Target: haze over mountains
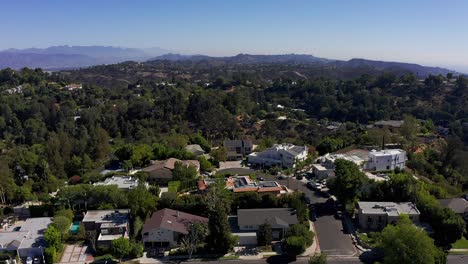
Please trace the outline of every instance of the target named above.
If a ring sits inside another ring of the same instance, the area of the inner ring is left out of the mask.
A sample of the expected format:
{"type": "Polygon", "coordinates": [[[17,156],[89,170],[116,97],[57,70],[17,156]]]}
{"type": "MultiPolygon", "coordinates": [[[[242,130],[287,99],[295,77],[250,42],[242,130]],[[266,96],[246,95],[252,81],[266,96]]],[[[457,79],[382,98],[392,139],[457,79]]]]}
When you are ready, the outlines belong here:
{"type": "Polygon", "coordinates": [[[12,68],[17,69],[25,67],[34,68],[54,69],[67,68],[73,68],[90,66],[102,64],[111,64],[130,60],[137,61],[144,61],[152,57],[168,53],[169,51],[157,47],[147,49],[127,48],[107,46],[69,46],[54,46],[43,49],[34,48],[26,49],[9,49],[0,51],[0,68],[12,68]]]}
{"type": "Polygon", "coordinates": [[[263,55],[239,54],[234,56],[218,57],[214,57],[203,55],[186,55],[170,53],[166,50],[157,47],[148,49],[128,48],[105,46],[54,46],[44,49],[33,48],[27,49],[9,49],[0,51],[0,68],[10,68],[17,69],[25,67],[33,68],[56,69],[78,68],[103,64],[111,64],[126,61],[157,61],[164,60],[178,62],[188,61],[196,63],[204,63],[210,65],[253,64],[279,63],[296,64],[312,64],[322,67],[330,68],[330,67],[351,69],[356,68],[367,68],[377,71],[389,71],[397,74],[401,73],[412,72],[422,77],[432,74],[442,74],[453,73],[457,74],[457,72],[446,68],[422,66],[421,65],[409,63],[377,61],[362,59],[352,59],[348,61],[334,60],[303,54],[263,55]]]}

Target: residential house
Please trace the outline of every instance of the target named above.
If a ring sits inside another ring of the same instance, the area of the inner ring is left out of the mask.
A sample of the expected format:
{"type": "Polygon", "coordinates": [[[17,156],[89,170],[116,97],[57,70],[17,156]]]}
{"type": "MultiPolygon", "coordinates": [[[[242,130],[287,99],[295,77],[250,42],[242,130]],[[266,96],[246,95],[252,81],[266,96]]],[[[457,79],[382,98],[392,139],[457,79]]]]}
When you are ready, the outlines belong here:
{"type": "Polygon", "coordinates": [[[190,144],[192,145],[187,145],[185,148],[186,151],[190,153],[194,154],[195,157],[197,157],[201,156],[205,154],[205,152],[201,146],[197,144],[190,144]]]}
{"type": "Polygon", "coordinates": [[[369,154],[369,159],[366,165],[366,170],[376,171],[380,171],[393,170],[397,168],[404,170],[407,158],[405,151],[400,149],[386,149],[380,151],[372,150],[369,154]]]}
{"type": "Polygon", "coordinates": [[[250,154],[253,150],[253,146],[252,141],[248,140],[224,140],[223,144],[226,150],[227,158],[229,160],[238,160],[243,159],[244,156],[250,154]]]}
{"type": "Polygon", "coordinates": [[[174,170],[176,162],[179,162],[185,166],[192,166],[196,168],[197,174],[200,170],[200,165],[199,161],[195,160],[180,160],[173,158],[165,160],[155,160],[151,161],[151,165],[147,167],[142,169],[142,171],[147,172],[149,175],[148,181],[153,182],[157,182],[161,184],[167,184],[167,182],[172,180],[173,176],[172,171],[174,170]]]}
{"type": "Polygon", "coordinates": [[[268,167],[272,166],[276,166],[288,168],[294,168],[298,162],[304,161],[307,158],[308,150],[306,146],[297,146],[290,144],[277,144],[261,152],[255,152],[248,155],[248,162],[254,165],[264,166],[268,167]]]}
{"type": "Polygon", "coordinates": [[[208,218],[190,214],[166,208],[155,212],[153,214],[144,224],[142,232],[142,239],[145,249],[145,250],[158,249],[162,248],[164,249],[174,247],[178,245],[182,237],[188,233],[188,230],[191,224],[198,223],[208,224],[208,218]]]}
{"type": "MultiPolygon", "coordinates": [[[[119,189],[126,190],[130,190],[135,188],[139,185],[139,181],[137,178],[133,178],[130,176],[114,176],[107,178],[103,181],[94,183],[95,186],[104,185],[108,186],[111,185],[116,185],[119,189]]],[[[147,188],[149,187],[149,183],[144,183],[147,188]]]]}
{"type": "MultiPolygon", "coordinates": [[[[229,177],[225,179],[226,189],[233,191],[235,193],[247,192],[268,193],[278,195],[287,193],[288,189],[284,186],[275,181],[256,181],[252,180],[249,176],[237,176],[233,177],[229,177]]],[[[200,192],[204,192],[208,191],[210,185],[216,182],[218,179],[203,179],[198,182],[198,189],[200,192]]]]}
{"type": "Polygon", "coordinates": [[[271,225],[272,229],[272,236],[274,240],[278,240],[283,238],[290,226],[298,223],[297,214],[295,210],[291,208],[262,208],[258,209],[237,209],[237,222],[238,228],[240,232],[255,232],[259,230],[259,227],[267,222],[271,225]]]}
{"type": "Polygon", "coordinates": [[[63,88],[68,91],[72,91],[82,89],[82,84],[70,84],[68,85],[67,85],[63,88]]]}
{"type": "Polygon", "coordinates": [[[322,166],[329,170],[334,170],[335,168],[335,161],[339,159],[342,159],[350,161],[361,167],[365,164],[365,160],[359,157],[360,156],[345,154],[330,154],[328,153],[318,158],[318,160],[322,166]]]}
{"type": "Polygon", "coordinates": [[[334,176],[334,174],[335,174],[333,169],[329,169],[325,167],[320,164],[313,164],[312,167],[312,172],[315,177],[320,180],[321,179],[326,179],[326,178],[334,176]]]}
{"type": "Polygon", "coordinates": [[[401,203],[387,202],[358,202],[358,210],[357,217],[360,227],[366,230],[379,230],[383,228],[388,224],[395,223],[398,219],[401,214],[408,215],[411,220],[415,223],[419,223],[419,217],[420,213],[415,204],[408,202],[401,203]]]}
{"type": "Polygon", "coordinates": [[[28,218],[21,226],[20,231],[4,232],[0,232],[0,252],[11,252],[14,256],[18,256],[23,259],[30,257],[43,257],[43,250],[47,245],[44,236],[45,231],[52,222],[52,219],[48,217],[41,217],[39,218],[28,218]]]}
{"type": "Polygon", "coordinates": [[[442,207],[451,209],[457,214],[464,218],[467,222],[468,220],[468,202],[466,199],[462,198],[455,198],[451,199],[440,199],[439,201],[442,207]]]}
{"type": "Polygon", "coordinates": [[[84,226],[86,231],[96,231],[96,236],[97,246],[110,246],[112,241],[121,237],[128,238],[129,226],[129,209],[116,209],[114,210],[88,210],[85,215],[82,222],[84,226]]]}

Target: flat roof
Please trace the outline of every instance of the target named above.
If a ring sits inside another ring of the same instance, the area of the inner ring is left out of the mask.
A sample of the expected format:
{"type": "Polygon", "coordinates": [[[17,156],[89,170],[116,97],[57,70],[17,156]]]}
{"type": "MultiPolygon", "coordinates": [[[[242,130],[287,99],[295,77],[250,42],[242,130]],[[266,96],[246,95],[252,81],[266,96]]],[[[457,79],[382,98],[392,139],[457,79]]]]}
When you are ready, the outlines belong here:
{"type": "Polygon", "coordinates": [[[52,218],[48,217],[41,217],[39,218],[28,218],[22,225],[20,229],[19,236],[23,238],[23,239],[19,248],[36,248],[40,246],[45,248],[46,243],[43,237],[46,229],[52,222],[52,218]],[[27,233],[25,237],[24,233],[27,233]]]}
{"type": "Polygon", "coordinates": [[[139,180],[135,178],[133,178],[129,176],[113,176],[108,178],[103,181],[94,183],[93,185],[116,185],[120,189],[132,189],[137,187],[139,182],[139,180]]]}
{"type": "Polygon", "coordinates": [[[320,171],[325,170],[329,170],[320,164],[313,164],[312,166],[318,170],[320,171]]]}
{"type": "Polygon", "coordinates": [[[387,149],[383,150],[377,151],[374,150],[370,152],[370,155],[377,156],[398,155],[397,154],[405,153],[404,152],[406,151],[399,149],[387,149]]]}
{"type": "Polygon", "coordinates": [[[126,222],[128,221],[129,213],[129,209],[116,209],[112,210],[88,210],[84,217],[82,222],[108,223],[115,222],[126,222]]]}
{"type": "Polygon", "coordinates": [[[397,216],[400,214],[420,214],[419,210],[417,209],[416,205],[410,202],[397,203],[391,202],[358,202],[358,205],[362,212],[366,214],[387,214],[393,216],[397,216]]]}

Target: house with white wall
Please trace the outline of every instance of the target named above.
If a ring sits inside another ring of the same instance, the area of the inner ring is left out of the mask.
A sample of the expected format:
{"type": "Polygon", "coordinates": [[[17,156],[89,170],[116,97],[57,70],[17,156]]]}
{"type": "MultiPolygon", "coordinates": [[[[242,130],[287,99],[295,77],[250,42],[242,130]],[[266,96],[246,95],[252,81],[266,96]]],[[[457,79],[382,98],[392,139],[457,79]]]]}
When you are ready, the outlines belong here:
{"type": "Polygon", "coordinates": [[[298,162],[304,161],[307,158],[308,150],[306,146],[298,146],[291,144],[277,144],[261,152],[255,152],[248,155],[248,162],[254,165],[265,166],[267,167],[276,166],[288,168],[294,168],[298,162]]]}
{"type": "Polygon", "coordinates": [[[386,149],[380,151],[372,150],[369,154],[369,158],[366,164],[366,169],[372,171],[380,171],[393,170],[397,168],[404,169],[406,164],[407,157],[405,151],[400,149],[386,149]]]}

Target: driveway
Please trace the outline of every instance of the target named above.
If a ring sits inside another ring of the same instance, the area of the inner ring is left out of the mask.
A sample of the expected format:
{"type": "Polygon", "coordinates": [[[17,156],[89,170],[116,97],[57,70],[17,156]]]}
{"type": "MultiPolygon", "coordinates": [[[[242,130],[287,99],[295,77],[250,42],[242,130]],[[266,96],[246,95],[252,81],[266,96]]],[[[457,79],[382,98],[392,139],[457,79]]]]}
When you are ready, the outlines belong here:
{"type": "Polygon", "coordinates": [[[60,263],[74,264],[78,264],[89,263],[93,261],[94,261],[94,259],[91,255],[87,253],[87,248],[89,248],[85,245],[66,245],[66,247],[62,256],[60,263]]]}
{"type": "MultiPolygon", "coordinates": [[[[334,217],[334,212],[329,212],[319,209],[314,223],[319,245],[321,251],[326,253],[330,256],[354,256],[357,252],[355,247],[353,244],[350,236],[341,220],[334,217]]],[[[322,208],[327,199],[323,197],[306,187],[305,180],[299,181],[294,178],[289,178],[285,180],[276,180],[280,183],[293,190],[298,190],[304,192],[307,197],[309,197],[316,208],[322,208]]],[[[271,176],[268,176],[267,179],[275,179],[271,176]]]]}

